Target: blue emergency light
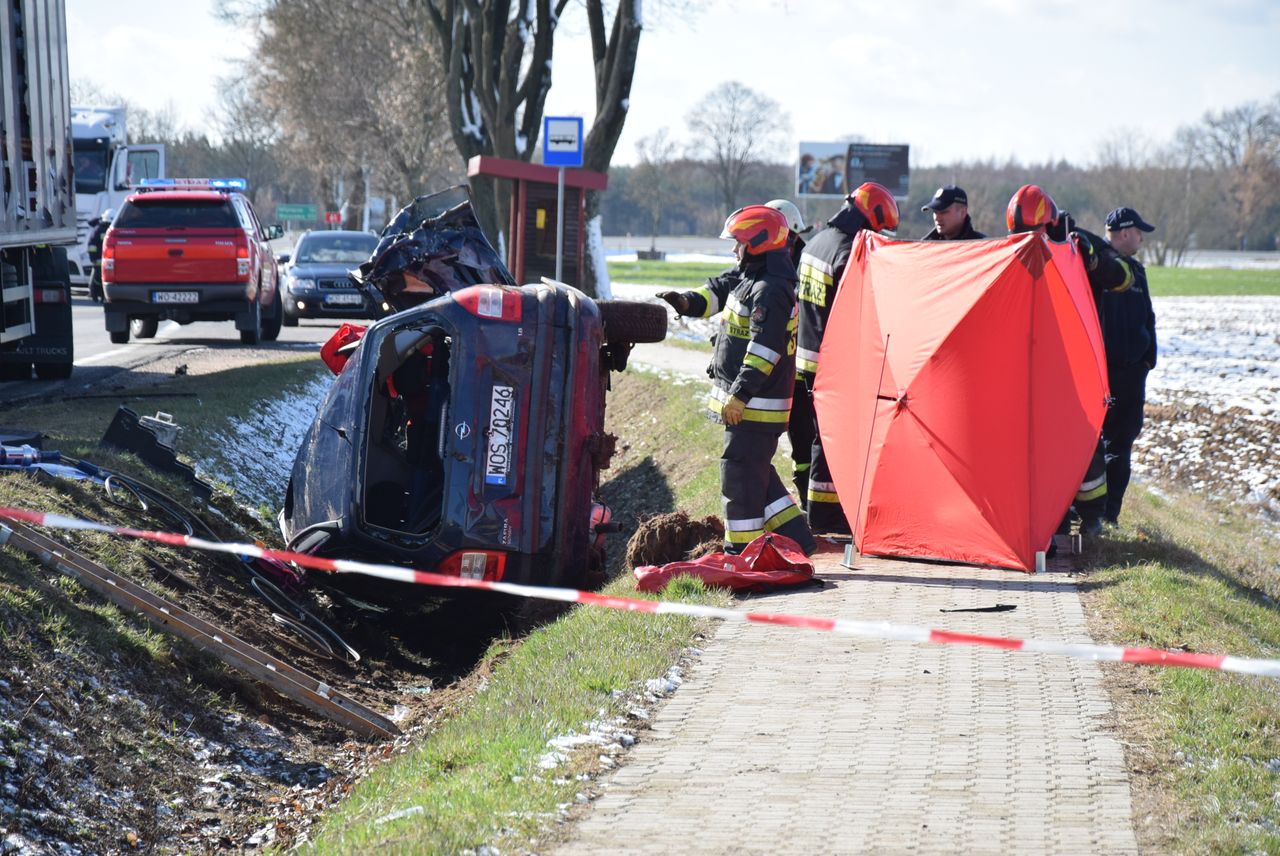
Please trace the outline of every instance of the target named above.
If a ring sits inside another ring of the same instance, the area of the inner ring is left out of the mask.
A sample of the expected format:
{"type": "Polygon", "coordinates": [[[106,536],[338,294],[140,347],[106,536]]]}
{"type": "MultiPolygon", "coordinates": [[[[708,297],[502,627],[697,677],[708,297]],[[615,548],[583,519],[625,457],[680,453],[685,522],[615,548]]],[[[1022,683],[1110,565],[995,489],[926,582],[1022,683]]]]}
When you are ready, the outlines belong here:
{"type": "Polygon", "coordinates": [[[141,188],[154,189],[186,189],[191,190],[202,189],[243,191],[247,190],[247,180],[240,178],[145,178],[137,185],[141,188]]]}

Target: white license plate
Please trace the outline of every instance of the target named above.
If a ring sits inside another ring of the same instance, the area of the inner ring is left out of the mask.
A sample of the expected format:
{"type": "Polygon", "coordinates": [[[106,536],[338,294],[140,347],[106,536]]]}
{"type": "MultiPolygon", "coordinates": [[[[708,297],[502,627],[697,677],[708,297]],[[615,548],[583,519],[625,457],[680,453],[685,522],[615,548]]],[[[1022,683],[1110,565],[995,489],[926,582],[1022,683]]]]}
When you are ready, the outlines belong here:
{"type": "Polygon", "coordinates": [[[363,297],[358,294],[354,294],[338,293],[325,295],[324,302],[328,305],[359,305],[363,303],[363,297]]]}
{"type": "Polygon", "coordinates": [[[193,291],[167,291],[163,292],[153,292],[152,297],[153,303],[198,303],[200,297],[199,292],[193,291]]]}
{"type": "Polygon", "coordinates": [[[509,482],[514,445],[515,391],[513,387],[495,385],[492,390],[488,445],[485,463],[485,480],[487,484],[505,485],[509,482]]]}

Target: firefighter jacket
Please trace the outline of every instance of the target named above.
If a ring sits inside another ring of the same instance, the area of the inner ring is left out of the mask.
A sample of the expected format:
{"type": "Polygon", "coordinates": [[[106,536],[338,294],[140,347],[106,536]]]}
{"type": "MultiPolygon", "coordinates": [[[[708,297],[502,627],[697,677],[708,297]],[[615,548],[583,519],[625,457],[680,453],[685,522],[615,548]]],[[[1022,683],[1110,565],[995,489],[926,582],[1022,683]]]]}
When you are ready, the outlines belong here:
{"type": "Polygon", "coordinates": [[[746,403],[740,428],[779,433],[786,429],[794,385],[797,314],[795,291],[796,274],[786,248],[756,256],[747,256],[738,267],[710,279],[702,288],[684,293],[690,302],[686,314],[701,317],[721,316],[721,329],[716,336],[710,372],[713,384],[706,406],[718,422],[723,406],[731,395],[746,403]]]}
{"type": "Polygon", "coordinates": [[[1078,229],[1090,240],[1098,256],[1097,266],[1088,275],[1094,291],[1109,369],[1122,369],[1145,363],[1150,368],[1156,367],[1157,343],[1154,311],[1144,267],[1137,259],[1123,255],[1102,237],[1078,229]]]}
{"type": "Polygon", "coordinates": [[[100,219],[96,219],[90,222],[93,227],[87,242],[87,251],[91,264],[99,264],[101,257],[101,251],[106,233],[111,225],[110,221],[104,221],[100,219]]]}
{"type": "Polygon", "coordinates": [[[988,237],[983,233],[981,233],[974,229],[969,215],[966,215],[963,227],[956,237],[951,239],[944,238],[940,232],[936,227],[920,239],[923,241],[968,240],[982,239],[988,237]]]}
{"type": "Polygon", "coordinates": [[[867,219],[855,208],[845,205],[805,247],[798,272],[798,289],[799,324],[796,358],[796,374],[811,383],[817,371],[819,351],[839,283],[849,258],[854,237],[867,223],[867,219]]]}

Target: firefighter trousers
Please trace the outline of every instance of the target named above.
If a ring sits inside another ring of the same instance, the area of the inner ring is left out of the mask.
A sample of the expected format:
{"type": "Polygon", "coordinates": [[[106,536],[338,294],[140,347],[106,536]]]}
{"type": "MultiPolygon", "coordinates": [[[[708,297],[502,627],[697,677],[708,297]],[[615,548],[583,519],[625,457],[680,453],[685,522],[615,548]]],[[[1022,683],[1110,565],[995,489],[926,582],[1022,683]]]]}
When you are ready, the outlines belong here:
{"type": "Polygon", "coordinates": [[[824,452],[821,435],[815,412],[813,418],[813,440],[811,450],[811,462],[809,471],[807,512],[811,530],[816,532],[840,534],[849,534],[851,530],[841,505],[824,452]]]}
{"type": "Polygon", "coordinates": [[[813,443],[816,437],[816,419],[814,411],[811,390],[803,377],[796,377],[787,434],[792,449],[791,454],[794,465],[793,470],[793,479],[801,509],[808,509],[808,492],[813,443]]]}
{"type": "Polygon", "coordinates": [[[720,465],[723,515],[725,519],[725,552],[739,554],[750,542],[767,532],[775,532],[796,541],[806,554],[812,554],[817,548],[817,543],[806,522],[803,514],[784,486],[771,462],[778,445],[779,434],[736,426],[726,426],[720,465]]]}

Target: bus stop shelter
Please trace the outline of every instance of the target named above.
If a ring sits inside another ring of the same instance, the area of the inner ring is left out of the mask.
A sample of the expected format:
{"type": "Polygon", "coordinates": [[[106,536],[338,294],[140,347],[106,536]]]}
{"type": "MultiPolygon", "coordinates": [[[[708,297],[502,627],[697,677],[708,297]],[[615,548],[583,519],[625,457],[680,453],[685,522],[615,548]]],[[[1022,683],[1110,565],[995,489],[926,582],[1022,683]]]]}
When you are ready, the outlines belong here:
{"type": "MultiPolygon", "coordinates": [[[[511,181],[512,190],[508,234],[507,263],[517,282],[537,282],[542,277],[555,278],[558,180],[559,168],[479,154],[469,160],[467,176],[486,177],[511,181]]],[[[607,174],[574,168],[564,170],[565,203],[562,279],[571,286],[580,284],[584,270],[586,226],[586,191],[607,189],[607,174]]]]}

